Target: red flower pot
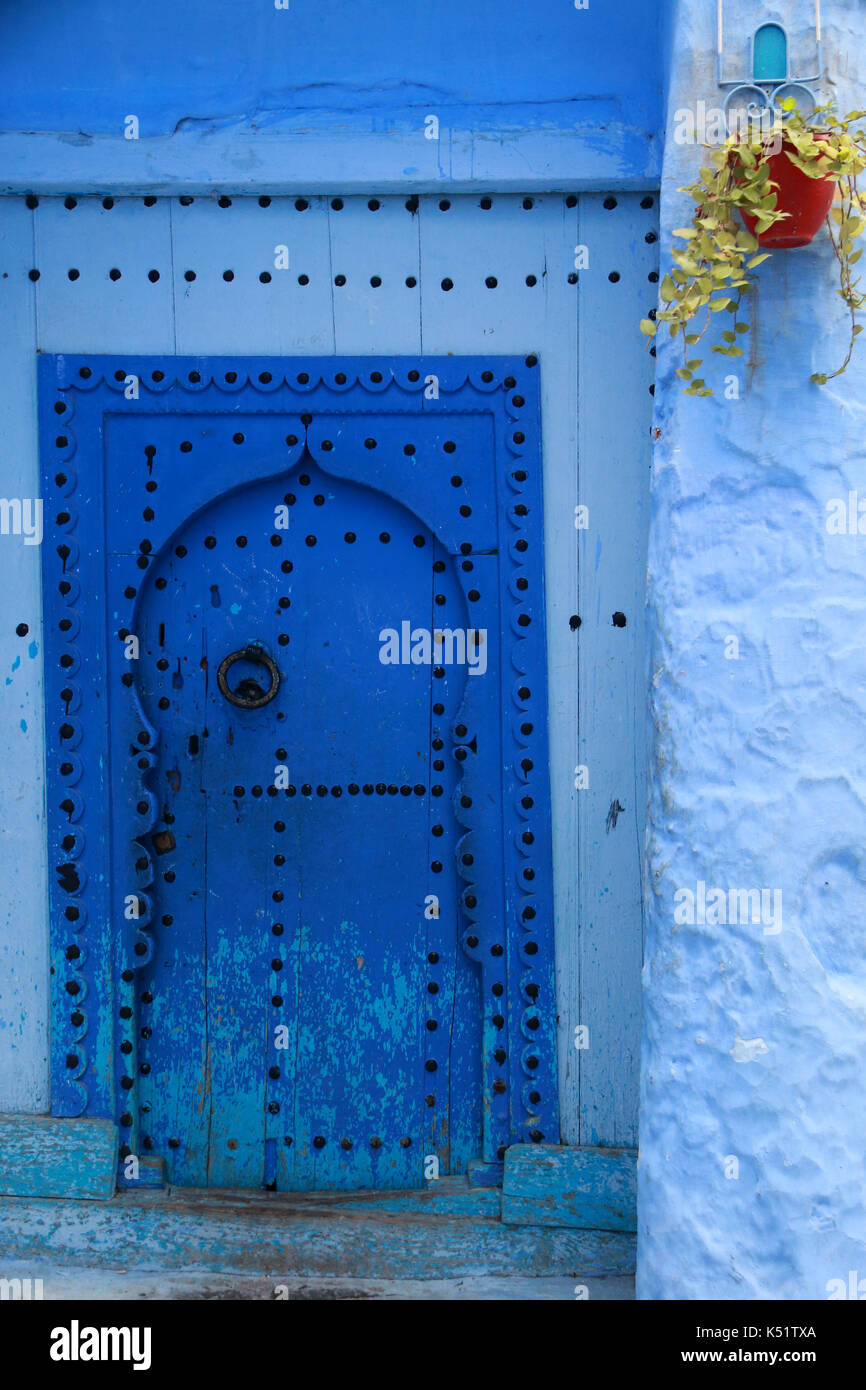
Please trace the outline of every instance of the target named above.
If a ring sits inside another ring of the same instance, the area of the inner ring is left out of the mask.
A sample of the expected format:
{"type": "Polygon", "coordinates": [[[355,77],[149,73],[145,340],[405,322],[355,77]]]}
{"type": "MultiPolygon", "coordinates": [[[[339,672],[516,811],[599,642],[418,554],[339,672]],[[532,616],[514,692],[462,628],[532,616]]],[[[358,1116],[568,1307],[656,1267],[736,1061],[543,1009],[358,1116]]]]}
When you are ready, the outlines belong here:
{"type": "MultiPolygon", "coordinates": [[[[761,249],[790,249],[809,245],[826,219],[836,192],[837,183],[834,178],[813,179],[804,173],[789,160],[785,151],[791,145],[785,145],[781,151],[769,157],[770,179],[776,184],[777,208],[790,215],[757,237],[761,249]]],[[[756,219],[741,208],[743,221],[750,232],[756,236],[756,219]]],[[[823,137],[818,134],[814,139],[819,140],[823,137]]]]}

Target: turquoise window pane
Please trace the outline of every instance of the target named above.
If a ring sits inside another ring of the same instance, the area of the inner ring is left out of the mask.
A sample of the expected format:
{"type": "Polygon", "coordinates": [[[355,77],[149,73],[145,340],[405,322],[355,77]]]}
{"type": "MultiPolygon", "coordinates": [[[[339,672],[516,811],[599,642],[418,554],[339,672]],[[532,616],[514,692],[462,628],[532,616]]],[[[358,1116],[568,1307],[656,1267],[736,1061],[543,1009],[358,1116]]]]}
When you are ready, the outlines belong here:
{"type": "Polygon", "coordinates": [[[783,81],[787,76],[787,38],[784,29],[777,24],[769,23],[760,27],[755,33],[753,55],[753,81],[783,81]]]}

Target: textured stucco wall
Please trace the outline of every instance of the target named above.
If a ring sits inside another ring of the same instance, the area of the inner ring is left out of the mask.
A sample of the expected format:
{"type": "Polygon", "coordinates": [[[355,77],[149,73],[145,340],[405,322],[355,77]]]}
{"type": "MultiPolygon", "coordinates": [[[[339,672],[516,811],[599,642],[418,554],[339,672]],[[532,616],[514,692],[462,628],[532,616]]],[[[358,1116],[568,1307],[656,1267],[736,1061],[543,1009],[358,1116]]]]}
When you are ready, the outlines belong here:
{"type": "MultiPolygon", "coordinates": [[[[751,354],[738,362],[712,358],[710,384],[736,371],[741,399],[690,400],[679,394],[672,374],[680,359],[660,338],[649,577],[651,772],[640,1175],[639,1296],[652,1299],[826,1299],[828,1282],[856,1271],[866,1297],[866,648],[866,535],[830,535],[825,504],[856,489],[866,499],[866,349],[846,375],[823,389],[809,384],[809,372],[838,364],[845,352],[845,310],[835,292],[832,252],[823,235],[819,245],[776,255],[762,267],[750,317],[757,330],[751,354]],[[782,927],[676,925],[674,893],[702,882],[718,889],[762,887],[782,893],[782,927]],[[739,660],[725,658],[727,637],[739,638],[739,660]]],[[[718,100],[714,69],[715,7],[702,0],[680,0],[669,111],[718,100]]],[[[866,10],[855,0],[824,5],[827,68],[842,109],[866,105],[866,10]]],[[[675,191],[693,177],[698,152],[667,139],[662,212],[663,240],[687,219],[688,201],[675,191]]],[[[773,8],[728,4],[732,33],[746,34],[745,15],[783,19],[805,51],[812,4],[792,1],[773,8]]]]}

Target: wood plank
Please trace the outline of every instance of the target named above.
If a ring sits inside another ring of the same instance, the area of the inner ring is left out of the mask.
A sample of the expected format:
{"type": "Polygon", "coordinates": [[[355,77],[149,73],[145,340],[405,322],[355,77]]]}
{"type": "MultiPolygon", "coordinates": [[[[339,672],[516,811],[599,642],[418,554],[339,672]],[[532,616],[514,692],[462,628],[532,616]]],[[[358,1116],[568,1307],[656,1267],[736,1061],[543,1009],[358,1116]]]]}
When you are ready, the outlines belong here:
{"type": "Polygon", "coordinates": [[[501,1208],[501,1188],[473,1188],[464,1175],[431,1180],[424,1189],[396,1191],[380,1190],[293,1192],[279,1191],[269,1198],[260,1190],[232,1190],[211,1188],[180,1192],[176,1187],[173,1192],[180,1200],[193,1199],[199,1209],[224,1206],[229,1202],[236,1211],[257,1210],[265,1199],[283,1214],[338,1215],[347,1212],[368,1212],[372,1214],[446,1216],[499,1219],[501,1208]]]}
{"type": "Polygon", "coordinates": [[[558,966],[567,1002],[559,1066],[571,1072],[570,1087],[579,1092],[579,1129],[571,1122],[562,1134],[571,1144],[615,1146],[636,1145],[641,1025],[642,906],[642,850],[646,803],[644,618],[649,497],[653,359],[635,336],[634,323],[656,303],[657,241],[657,197],[625,193],[614,198],[601,194],[580,198],[578,243],[588,249],[589,267],[579,270],[579,494],[574,500],[589,509],[589,528],[578,531],[579,652],[577,765],[588,769],[588,785],[575,793],[578,800],[577,930],[561,936],[558,966]],[[587,1029],[576,1049],[575,1026],[587,1029]]]}
{"type": "Polygon", "coordinates": [[[511,1147],[506,1154],[503,1188],[502,1221],[509,1225],[538,1225],[627,1232],[636,1230],[636,1171],[637,1151],[632,1149],[571,1148],[539,1145],[511,1147]]]}
{"type": "Polygon", "coordinates": [[[328,203],[324,198],[310,199],[300,212],[294,199],[274,198],[263,208],[255,198],[237,199],[229,209],[210,199],[198,199],[189,205],[172,200],[171,211],[177,352],[195,354],[261,355],[328,354],[335,351],[328,227],[328,203]],[[280,247],[287,248],[289,265],[282,269],[286,258],[277,254],[280,247]]]}
{"type": "Polygon", "coordinates": [[[58,1119],[45,1116],[0,1115],[0,1194],[11,1197],[83,1198],[106,1201],[114,1195],[118,1145],[118,1134],[116,1125],[107,1119],[58,1119]]]}
{"type": "Polygon", "coordinates": [[[192,1268],[224,1271],[251,1271],[282,1276],[338,1276],[344,1278],[431,1279],[447,1270],[449,1278],[507,1277],[518,1269],[523,1277],[583,1277],[630,1273],[634,1266],[634,1237],[628,1233],[506,1226],[497,1220],[362,1212],[313,1214],[298,1210],[281,1194],[260,1194],[240,1202],[234,1192],[207,1196],[177,1189],[169,1193],[120,1193],[107,1203],[85,1208],[78,1203],[0,1197],[0,1225],[4,1233],[4,1254],[11,1259],[50,1259],[59,1264],[109,1267],[126,1262],[123,1253],[135,1249],[138,1266],[169,1272],[192,1268]]]}
{"type": "Polygon", "coordinates": [[[70,209],[64,199],[42,198],[34,215],[34,266],[41,272],[36,289],[38,347],[41,352],[158,353],[173,351],[173,306],[170,208],[168,200],[160,199],[154,206],[145,206],[141,199],[125,197],[116,199],[108,209],[101,199],[78,199],[70,209]]]}
{"type": "Polygon", "coordinates": [[[347,197],[333,200],[328,209],[328,234],[330,258],[334,351],[338,354],[415,355],[421,352],[419,217],[407,211],[405,198],[347,197]],[[337,276],[345,277],[342,285],[334,283],[337,276]]]}
{"type": "MultiPolygon", "coordinates": [[[[0,873],[4,902],[2,986],[0,993],[0,1109],[47,1109],[49,1104],[49,1006],[47,884],[44,814],[44,708],[40,587],[41,547],[13,534],[3,538],[3,583],[0,589],[0,630],[3,634],[5,710],[3,753],[5,824],[0,840],[0,873]],[[27,626],[23,638],[15,630],[24,622],[27,626]]],[[[5,348],[0,387],[0,430],[3,440],[3,497],[35,500],[41,496],[36,428],[35,286],[27,272],[36,267],[32,211],[21,201],[4,199],[0,208],[0,312],[5,348]]]]}

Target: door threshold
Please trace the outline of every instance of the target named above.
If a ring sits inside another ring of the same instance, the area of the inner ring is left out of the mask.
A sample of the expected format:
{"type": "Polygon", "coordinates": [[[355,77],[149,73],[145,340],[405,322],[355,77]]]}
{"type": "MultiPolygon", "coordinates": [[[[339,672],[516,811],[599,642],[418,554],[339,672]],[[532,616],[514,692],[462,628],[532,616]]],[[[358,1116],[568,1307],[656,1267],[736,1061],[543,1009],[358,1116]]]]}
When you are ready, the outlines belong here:
{"type": "Polygon", "coordinates": [[[502,1189],[475,1186],[463,1175],[430,1181],[424,1188],[402,1190],[360,1189],[350,1190],[280,1191],[265,1189],[205,1188],[184,1188],[168,1185],[163,1189],[153,1189],[146,1195],[169,1197],[178,1202],[193,1202],[207,1206],[234,1205],[244,1210],[259,1205],[275,1211],[361,1212],[368,1211],[383,1214],[407,1214],[475,1217],[500,1220],[502,1207],[502,1189]]]}
{"type": "Polygon", "coordinates": [[[445,1188],[442,1179],[434,1192],[305,1194],[191,1189],[120,1193],[103,1202],[50,1198],[0,1197],[5,1259],[143,1272],[207,1271],[299,1279],[432,1279],[530,1277],[575,1279],[630,1274],[634,1271],[635,1236],[627,1232],[504,1224],[493,1204],[501,1194],[488,1190],[445,1188]]]}

